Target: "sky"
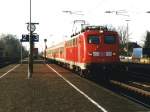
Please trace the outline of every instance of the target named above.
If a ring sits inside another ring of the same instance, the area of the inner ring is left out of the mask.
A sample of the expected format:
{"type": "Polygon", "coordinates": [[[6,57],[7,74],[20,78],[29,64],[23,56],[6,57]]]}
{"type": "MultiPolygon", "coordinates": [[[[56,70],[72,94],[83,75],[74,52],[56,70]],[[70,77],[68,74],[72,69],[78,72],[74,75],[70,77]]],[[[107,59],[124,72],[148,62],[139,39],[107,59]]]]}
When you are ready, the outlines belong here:
{"type": "MultiPolygon", "coordinates": [[[[35,47],[38,47],[40,51],[44,49],[44,39],[47,39],[47,46],[49,47],[57,43],[65,40],[70,37],[72,33],[73,25],[73,21],[76,20],[85,20],[87,24],[94,25],[105,25],[117,27],[120,26],[127,26],[127,21],[124,20],[131,20],[129,21],[128,21],[129,31],[130,37],[129,35],[129,40],[132,41],[142,44],[143,43],[146,32],[148,29],[150,32],[150,13],[146,13],[146,11],[150,11],[150,1],[148,0],[52,0],[32,0],[32,22],[37,22],[40,24],[36,26],[36,31],[34,32],[39,34],[40,41],[35,44],[35,47]],[[120,13],[123,15],[117,15],[114,13],[105,13],[105,11],[119,11],[124,9],[125,13],[120,13]],[[62,11],[67,11],[65,10],[74,12],[78,11],[85,15],[81,15],[65,13],[62,11]],[[125,16],[125,15],[129,15],[130,16],[125,16]]],[[[28,32],[26,23],[29,22],[29,12],[30,0],[0,0],[0,33],[17,35],[17,38],[21,38],[22,34],[27,34],[28,32]]],[[[24,45],[28,48],[29,43],[24,43],[24,45]]],[[[79,23],[77,25],[79,28],[79,23]]]]}

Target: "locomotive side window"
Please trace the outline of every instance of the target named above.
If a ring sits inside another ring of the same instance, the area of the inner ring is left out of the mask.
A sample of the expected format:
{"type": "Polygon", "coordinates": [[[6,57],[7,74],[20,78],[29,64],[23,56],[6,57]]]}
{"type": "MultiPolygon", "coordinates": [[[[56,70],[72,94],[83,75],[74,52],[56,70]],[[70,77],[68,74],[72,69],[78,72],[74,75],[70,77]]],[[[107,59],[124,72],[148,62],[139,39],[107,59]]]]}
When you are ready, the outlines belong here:
{"type": "Polygon", "coordinates": [[[88,38],[88,43],[91,44],[99,44],[100,42],[99,36],[97,35],[89,35],[88,38]]]}
{"type": "Polygon", "coordinates": [[[104,43],[107,44],[114,44],[116,42],[116,38],[113,36],[105,36],[104,39],[104,43]]]}

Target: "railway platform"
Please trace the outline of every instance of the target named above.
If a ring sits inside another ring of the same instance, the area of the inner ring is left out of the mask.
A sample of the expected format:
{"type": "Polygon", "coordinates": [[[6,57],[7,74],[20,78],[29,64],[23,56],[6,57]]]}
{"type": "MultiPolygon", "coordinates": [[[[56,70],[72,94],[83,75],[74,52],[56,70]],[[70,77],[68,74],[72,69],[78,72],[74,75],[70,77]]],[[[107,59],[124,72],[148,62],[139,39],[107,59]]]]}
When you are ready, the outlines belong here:
{"type": "Polygon", "coordinates": [[[0,112],[150,112],[150,109],[143,106],[114,93],[91,81],[80,77],[69,71],[57,65],[51,64],[44,64],[43,62],[34,64],[33,75],[31,79],[27,79],[27,74],[28,64],[21,64],[10,65],[0,69],[0,112]]]}

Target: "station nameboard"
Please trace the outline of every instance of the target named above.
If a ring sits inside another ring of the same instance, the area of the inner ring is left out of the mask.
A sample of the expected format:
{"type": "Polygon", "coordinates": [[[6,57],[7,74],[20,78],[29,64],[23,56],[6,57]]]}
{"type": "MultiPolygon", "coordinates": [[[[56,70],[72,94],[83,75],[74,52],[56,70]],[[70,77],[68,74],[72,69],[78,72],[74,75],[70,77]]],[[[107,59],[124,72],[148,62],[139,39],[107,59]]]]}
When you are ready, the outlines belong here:
{"type": "MultiPolygon", "coordinates": [[[[23,38],[19,41],[24,42],[29,42],[29,35],[27,34],[23,34],[22,37],[23,38]]],[[[31,37],[33,42],[39,42],[39,35],[32,35],[31,37]]]]}

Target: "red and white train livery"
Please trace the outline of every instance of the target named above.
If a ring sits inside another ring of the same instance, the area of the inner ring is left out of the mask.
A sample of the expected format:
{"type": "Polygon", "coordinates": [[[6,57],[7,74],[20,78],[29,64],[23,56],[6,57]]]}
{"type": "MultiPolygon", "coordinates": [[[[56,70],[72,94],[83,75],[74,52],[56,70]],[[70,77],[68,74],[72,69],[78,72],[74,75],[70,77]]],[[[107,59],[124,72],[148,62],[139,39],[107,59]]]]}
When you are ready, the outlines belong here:
{"type": "Polygon", "coordinates": [[[73,36],[68,40],[66,41],[46,49],[46,55],[47,59],[55,60],[56,62],[60,63],[69,68],[79,72],[82,76],[82,74],[86,74],[90,71],[94,71],[95,69],[99,69],[101,68],[106,69],[106,67],[110,67],[113,66],[119,62],[119,37],[117,33],[118,32],[106,30],[108,29],[107,28],[98,26],[87,26],[86,28],[79,33],[73,36]]]}

